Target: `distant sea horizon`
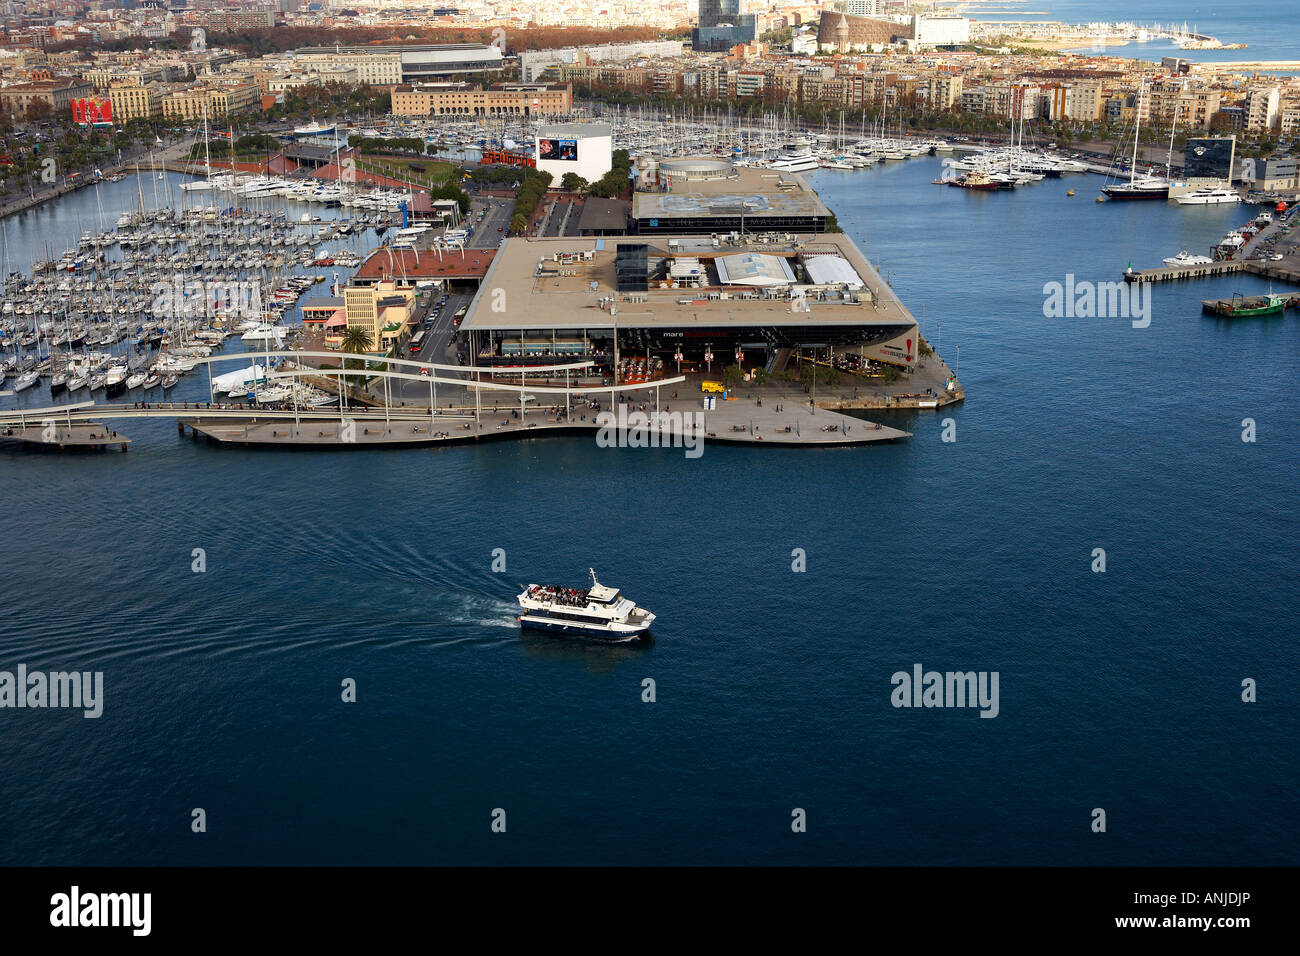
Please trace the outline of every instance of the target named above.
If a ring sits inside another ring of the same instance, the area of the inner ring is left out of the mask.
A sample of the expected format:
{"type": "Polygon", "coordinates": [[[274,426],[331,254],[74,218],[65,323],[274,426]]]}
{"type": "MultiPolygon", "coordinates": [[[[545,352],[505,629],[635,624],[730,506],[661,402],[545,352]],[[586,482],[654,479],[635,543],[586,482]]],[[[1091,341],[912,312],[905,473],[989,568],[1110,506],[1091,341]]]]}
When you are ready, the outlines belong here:
{"type": "Polygon", "coordinates": [[[1246,6],[1213,5],[1202,3],[1180,3],[1173,0],[1142,0],[1138,3],[1125,3],[1118,0],[1026,0],[1023,12],[1005,12],[1014,4],[999,1],[996,5],[970,4],[959,8],[964,15],[981,20],[1049,20],[1075,24],[1099,22],[1128,22],[1150,26],[1186,25],[1197,32],[1213,36],[1226,44],[1245,43],[1247,49],[1227,50],[1182,50],[1167,42],[1132,43],[1106,49],[1106,55],[1158,61],[1162,56],[1179,56],[1198,62],[1252,60],[1292,60],[1300,58],[1294,39],[1294,7],[1279,0],[1266,0],[1246,6]]]}

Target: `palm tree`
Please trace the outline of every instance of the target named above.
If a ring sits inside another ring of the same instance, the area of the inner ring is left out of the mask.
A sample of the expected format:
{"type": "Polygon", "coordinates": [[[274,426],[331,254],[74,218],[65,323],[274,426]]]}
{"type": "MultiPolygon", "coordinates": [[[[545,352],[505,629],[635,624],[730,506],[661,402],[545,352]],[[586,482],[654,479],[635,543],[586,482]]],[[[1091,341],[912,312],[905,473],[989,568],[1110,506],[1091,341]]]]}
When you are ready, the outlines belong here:
{"type": "MultiPolygon", "coordinates": [[[[340,348],[343,352],[361,355],[369,351],[373,344],[373,336],[369,330],[360,326],[347,326],[341,338],[340,348]]],[[[353,366],[350,360],[345,358],[341,364],[343,371],[353,366]]]]}
{"type": "Polygon", "coordinates": [[[340,348],[344,351],[354,354],[362,354],[369,351],[373,344],[373,336],[369,330],[360,326],[347,326],[341,338],[340,348]]]}

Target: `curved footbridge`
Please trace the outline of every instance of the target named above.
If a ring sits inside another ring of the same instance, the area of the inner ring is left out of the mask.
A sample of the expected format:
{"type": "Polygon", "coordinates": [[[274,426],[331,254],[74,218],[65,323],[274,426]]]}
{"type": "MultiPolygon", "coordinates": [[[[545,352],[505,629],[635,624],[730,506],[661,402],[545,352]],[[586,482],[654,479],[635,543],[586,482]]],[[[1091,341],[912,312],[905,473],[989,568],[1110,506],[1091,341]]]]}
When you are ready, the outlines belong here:
{"type": "MultiPolygon", "coordinates": [[[[675,446],[697,441],[772,446],[834,446],[889,442],[910,437],[910,433],[807,404],[761,402],[751,399],[719,400],[706,411],[701,398],[662,402],[662,389],[686,381],[682,376],[647,383],[601,386],[518,384],[479,379],[487,370],[371,355],[358,357],[387,368],[364,372],[372,388],[378,379],[387,395],[395,382],[418,382],[428,386],[428,405],[382,403],[378,406],[314,408],[300,407],[263,408],[206,402],[107,404],[81,402],[42,408],[0,410],[0,439],[61,448],[120,446],[124,451],[131,439],[117,433],[117,423],[127,419],[170,418],[180,429],[221,442],[251,446],[340,447],[450,444],[489,439],[601,432],[619,447],[675,446]],[[443,408],[436,398],[438,388],[454,389],[463,401],[443,408]],[[417,371],[394,371],[393,367],[413,368],[417,371]],[[659,423],[647,428],[645,418],[659,423]]],[[[210,366],[218,362],[320,359],[340,360],[340,353],[279,351],[216,356],[198,360],[210,366]]],[[[337,391],[344,392],[342,376],[362,374],[362,370],[323,369],[287,364],[265,376],[271,380],[338,379],[337,391]]],[[[591,368],[591,361],[545,367],[553,378],[564,372],[566,379],[591,368]]]]}

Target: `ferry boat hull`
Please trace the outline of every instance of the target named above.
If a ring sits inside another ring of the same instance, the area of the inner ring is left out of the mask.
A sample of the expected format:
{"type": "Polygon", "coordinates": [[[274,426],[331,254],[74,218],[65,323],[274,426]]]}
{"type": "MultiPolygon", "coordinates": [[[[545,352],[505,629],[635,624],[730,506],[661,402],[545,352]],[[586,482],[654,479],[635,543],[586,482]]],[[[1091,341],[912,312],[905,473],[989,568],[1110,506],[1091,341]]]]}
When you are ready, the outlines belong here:
{"type": "Polygon", "coordinates": [[[569,622],[546,618],[541,618],[530,615],[523,615],[518,618],[521,627],[573,637],[580,637],[606,643],[624,643],[638,639],[649,630],[650,625],[624,633],[612,633],[604,627],[594,627],[575,622],[569,622]]]}

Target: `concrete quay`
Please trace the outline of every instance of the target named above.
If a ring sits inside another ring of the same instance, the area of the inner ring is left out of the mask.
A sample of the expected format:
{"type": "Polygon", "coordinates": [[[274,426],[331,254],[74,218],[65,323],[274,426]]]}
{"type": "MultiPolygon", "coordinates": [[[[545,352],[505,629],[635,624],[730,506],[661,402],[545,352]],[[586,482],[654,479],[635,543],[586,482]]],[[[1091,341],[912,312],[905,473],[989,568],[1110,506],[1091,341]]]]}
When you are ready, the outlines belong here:
{"type": "Polygon", "coordinates": [[[1125,281],[1132,283],[1160,282],[1228,275],[1244,271],[1245,263],[1241,260],[1222,260],[1217,262],[1178,266],[1167,266],[1141,270],[1127,270],[1124,274],[1125,281]]]}

